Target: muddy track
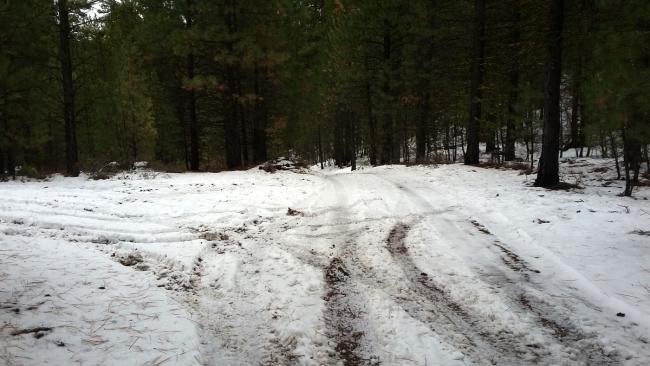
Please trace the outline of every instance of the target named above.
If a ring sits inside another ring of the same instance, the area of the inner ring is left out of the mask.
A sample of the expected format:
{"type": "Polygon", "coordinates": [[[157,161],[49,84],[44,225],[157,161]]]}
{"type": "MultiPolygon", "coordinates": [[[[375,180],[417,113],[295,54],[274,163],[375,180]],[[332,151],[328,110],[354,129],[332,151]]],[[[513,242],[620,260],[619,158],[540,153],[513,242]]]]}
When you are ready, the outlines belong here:
{"type": "MultiPolygon", "coordinates": [[[[522,362],[540,364],[553,364],[551,351],[539,344],[523,344],[521,338],[509,332],[495,333],[487,320],[468,311],[460,304],[452,300],[444,288],[437,284],[412,261],[405,243],[405,239],[410,228],[407,224],[399,223],[393,227],[386,240],[387,249],[409,279],[411,296],[395,299],[407,313],[426,324],[434,331],[439,327],[445,330],[441,336],[475,361],[481,363],[490,362],[500,364],[518,364],[522,362]],[[455,333],[464,335],[465,340],[447,336],[455,333]],[[431,316],[430,311],[446,316],[431,316]],[[485,354],[485,350],[490,350],[490,354],[485,354]]],[[[568,317],[560,314],[556,308],[536,296],[530,291],[515,281],[510,280],[506,274],[500,273],[498,286],[505,290],[507,294],[518,294],[514,305],[532,315],[538,324],[547,330],[551,342],[573,351],[576,357],[575,364],[584,365],[616,365],[621,363],[616,354],[608,354],[597,340],[594,335],[586,334],[577,328],[568,317]]],[[[526,272],[539,273],[527,263],[503,244],[497,242],[504,253],[504,261],[509,269],[521,276],[521,281],[525,283],[530,280],[526,272]]]]}
{"type": "Polygon", "coordinates": [[[267,352],[258,366],[276,366],[283,365],[281,366],[295,365],[299,364],[299,360],[295,353],[292,345],[284,345],[278,337],[275,337],[269,340],[269,348],[271,348],[271,351],[267,352]]]}
{"type": "MultiPolygon", "coordinates": [[[[579,362],[590,365],[616,365],[621,363],[618,355],[606,352],[602,344],[596,339],[594,334],[586,334],[575,325],[568,316],[560,314],[556,308],[544,300],[535,295],[528,287],[533,287],[530,281],[532,274],[540,274],[539,270],[534,269],[523,259],[499,240],[494,239],[493,245],[500,249],[502,261],[512,271],[520,276],[519,281],[513,281],[503,272],[496,274],[499,281],[498,287],[506,289],[509,294],[517,294],[515,305],[533,315],[537,322],[551,334],[557,343],[574,350],[580,350],[579,362]]],[[[487,228],[475,220],[470,221],[481,233],[490,236],[494,236],[487,228]]]]}
{"type": "MultiPolygon", "coordinates": [[[[478,363],[519,364],[523,363],[552,364],[553,352],[537,344],[526,344],[521,337],[507,331],[496,334],[488,320],[467,311],[464,306],[452,300],[446,290],[418,268],[411,258],[404,242],[410,226],[402,223],[393,227],[386,240],[386,247],[408,278],[408,283],[393,285],[393,289],[386,288],[386,282],[365,275],[361,280],[389,292],[394,301],[402,307],[408,314],[422,322],[448,342],[478,363]]],[[[513,299],[511,303],[521,311],[530,314],[548,335],[545,343],[558,345],[575,356],[575,364],[594,365],[615,365],[621,363],[618,355],[605,352],[603,347],[594,334],[585,334],[565,315],[569,309],[562,305],[551,304],[536,296],[531,289],[534,285],[530,282],[531,276],[540,273],[506,245],[495,238],[492,244],[499,253],[505,268],[494,268],[495,274],[489,273],[487,277],[498,278],[501,282],[494,284],[505,291],[504,297],[513,299]],[[506,268],[519,278],[513,280],[511,275],[505,273],[506,268]]],[[[429,213],[437,212],[424,198],[411,189],[383,177],[372,174],[373,177],[390,184],[404,193],[413,204],[429,213]]],[[[486,236],[493,236],[486,227],[475,221],[471,223],[486,236]]],[[[367,268],[361,273],[372,273],[372,268],[367,268]]],[[[490,279],[480,278],[488,284],[490,279]]],[[[361,263],[357,259],[353,263],[361,263]]]]}
{"type": "Polygon", "coordinates": [[[399,265],[409,281],[406,285],[406,289],[409,296],[395,299],[405,311],[428,326],[446,341],[455,346],[474,361],[480,363],[514,363],[518,360],[524,359],[534,362],[539,360],[540,356],[533,347],[522,343],[514,334],[503,332],[494,335],[485,320],[470,313],[460,304],[452,299],[447,291],[439,285],[425,273],[420,270],[410,257],[405,241],[407,234],[410,229],[408,225],[401,223],[393,227],[386,240],[386,247],[393,258],[399,265]]]}
{"type": "MultiPolygon", "coordinates": [[[[539,270],[533,269],[531,265],[514,252],[503,243],[495,239],[492,244],[501,251],[501,259],[504,264],[513,271],[520,273],[523,278],[526,282],[530,281],[530,275],[542,273],[539,270]]],[[[479,231],[485,235],[492,236],[492,233],[483,225],[475,220],[470,220],[471,224],[479,231]]]]}
{"type": "Polygon", "coordinates": [[[323,298],[326,303],[325,320],[329,335],[334,344],[334,350],[344,365],[348,366],[363,365],[368,365],[372,364],[368,360],[364,360],[358,353],[360,342],[364,334],[363,330],[357,325],[360,315],[360,311],[352,300],[350,290],[352,278],[352,274],[349,269],[341,258],[335,256],[325,270],[324,274],[326,286],[326,291],[323,298]]]}
{"type": "MultiPolygon", "coordinates": [[[[365,334],[362,327],[363,312],[360,306],[365,300],[354,286],[357,275],[354,262],[350,260],[355,256],[355,242],[357,235],[353,234],[350,238],[342,239],[340,243],[336,243],[337,254],[333,256],[323,271],[325,287],[323,298],[325,305],[324,319],[327,330],[327,334],[333,348],[334,353],[331,364],[341,363],[346,366],[369,365],[374,364],[369,360],[364,358],[359,354],[361,342],[365,334]]],[[[345,190],[341,184],[333,177],[330,181],[333,187],[339,194],[338,208],[330,212],[334,215],[330,222],[336,225],[344,223],[339,232],[347,232],[349,228],[349,219],[351,215],[347,208],[345,190]]]]}

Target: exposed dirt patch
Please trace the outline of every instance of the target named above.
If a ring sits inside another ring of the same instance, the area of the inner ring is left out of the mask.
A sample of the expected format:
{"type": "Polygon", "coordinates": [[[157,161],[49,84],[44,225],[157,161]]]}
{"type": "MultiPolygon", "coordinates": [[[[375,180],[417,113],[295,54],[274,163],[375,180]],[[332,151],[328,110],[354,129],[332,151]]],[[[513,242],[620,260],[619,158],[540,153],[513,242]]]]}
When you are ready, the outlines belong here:
{"type": "Polygon", "coordinates": [[[117,244],[118,242],[118,240],[104,236],[98,236],[98,237],[91,239],[90,242],[96,244],[104,245],[117,244]]]}
{"type": "Polygon", "coordinates": [[[630,233],[633,234],[640,235],[643,236],[650,236],[650,231],[641,230],[639,229],[640,230],[635,230],[630,233]]]}
{"type": "Polygon", "coordinates": [[[143,258],[141,254],[139,253],[130,253],[126,255],[118,257],[117,261],[121,264],[125,266],[135,266],[143,262],[143,258]]]}
{"type": "Polygon", "coordinates": [[[525,294],[521,294],[519,298],[520,304],[529,311],[536,314],[538,319],[538,322],[546,328],[550,329],[555,337],[559,339],[563,339],[572,333],[570,329],[559,324],[555,321],[548,318],[541,314],[539,310],[533,307],[529,298],[525,294]]]}
{"type": "Polygon", "coordinates": [[[260,366],[292,365],[298,364],[298,356],[293,352],[293,348],[296,344],[291,344],[287,345],[282,343],[278,338],[274,338],[269,341],[271,346],[274,351],[268,353],[260,363],[260,366]]]}
{"type": "Polygon", "coordinates": [[[576,184],[565,182],[559,182],[558,184],[552,187],[548,187],[545,189],[552,190],[556,190],[570,191],[575,189],[577,190],[581,190],[585,188],[579,185],[580,184],[576,184]]]}
{"type": "Polygon", "coordinates": [[[610,168],[606,166],[601,166],[603,167],[597,167],[591,170],[592,173],[606,173],[611,170],[610,169],[610,168]]]}
{"type": "Polygon", "coordinates": [[[301,162],[297,161],[292,161],[280,158],[275,160],[269,161],[260,166],[259,165],[259,169],[264,171],[268,173],[274,173],[278,171],[291,171],[297,173],[304,173],[308,167],[306,163],[301,162]]]}
{"type": "MultiPolygon", "coordinates": [[[[503,262],[507,267],[516,272],[521,272],[525,280],[529,281],[529,274],[525,272],[540,273],[539,270],[532,269],[528,263],[498,240],[495,240],[493,244],[498,247],[502,254],[501,258],[503,262]]],[[[492,233],[483,225],[476,220],[472,220],[471,223],[481,232],[487,235],[492,235],[492,233]]]]}
{"type": "Polygon", "coordinates": [[[471,220],[472,225],[473,225],[481,232],[487,235],[491,235],[491,233],[487,228],[477,221],[475,220],[471,220]]]}
{"type": "Polygon", "coordinates": [[[220,232],[216,232],[206,231],[207,232],[202,232],[199,236],[199,238],[204,240],[211,241],[226,241],[230,239],[228,235],[224,233],[220,232]]]}
{"type": "Polygon", "coordinates": [[[12,336],[17,336],[27,334],[33,334],[34,337],[38,339],[41,338],[51,332],[52,332],[53,328],[49,327],[36,327],[34,328],[30,328],[26,329],[16,330],[12,332],[11,333],[12,336]]]}
{"type": "Polygon", "coordinates": [[[497,240],[494,243],[495,246],[499,248],[503,255],[501,257],[502,260],[507,267],[516,272],[521,272],[524,279],[528,281],[530,278],[528,272],[536,273],[540,273],[540,270],[532,269],[529,264],[515,253],[508,249],[504,244],[497,240]]]}
{"type": "Polygon", "coordinates": [[[287,215],[290,216],[304,216],[304,213],[298,210],[294,209],[293,209],[289,207],[287,211],[287,215]]]}
{"type": "Polygon", "coordinates": [[[355,320],[360,317],[358,313],[350,302],[349,296],[351,275],[345,264],[341,258],[335,256],[326,268],[324,274],[326,289],[324,297],[327,306],[326,310],[325,319],[330,335],[330,339],[334,340],[334,349],[338,356],[345,366],[370,365],[371,363],[358,355],[357,351],[364,333],[355,327],[355,320]]]}
{"type": "Polygon", "coordinates": [[[482,168],[489,169],[493,169],[510,170],[519,171],[521,175],[530,175],[533,173],[532,169],[529,164],[522,162],[518,162],[488,162],[480,163],[478,166],[482,168]]]}

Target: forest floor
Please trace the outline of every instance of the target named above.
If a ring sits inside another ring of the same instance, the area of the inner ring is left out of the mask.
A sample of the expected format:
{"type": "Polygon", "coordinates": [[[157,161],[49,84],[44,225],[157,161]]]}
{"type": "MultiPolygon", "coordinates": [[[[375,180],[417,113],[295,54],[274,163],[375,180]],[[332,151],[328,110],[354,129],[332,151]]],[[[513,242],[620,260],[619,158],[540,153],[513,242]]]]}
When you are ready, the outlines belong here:
{"type": "Polygon", "coordinates": [[[0,183],[0,357],[1,365],[81,364],[138,365],[530,365],[650,365],[650,189],[642,186],[632,199],[617,196],[625,183],[615,179],[611,160],[574,158],[562,160],[563,179],[584,188],[553,191],[531,187],[534,178],[514,171],[460,165],[363,167],[356,172],[338,169],[266,172],[258,169],[237,172],[172,174],[145,172],[122,174],[107,180],[54,177],[47,181],[0,183]]]}

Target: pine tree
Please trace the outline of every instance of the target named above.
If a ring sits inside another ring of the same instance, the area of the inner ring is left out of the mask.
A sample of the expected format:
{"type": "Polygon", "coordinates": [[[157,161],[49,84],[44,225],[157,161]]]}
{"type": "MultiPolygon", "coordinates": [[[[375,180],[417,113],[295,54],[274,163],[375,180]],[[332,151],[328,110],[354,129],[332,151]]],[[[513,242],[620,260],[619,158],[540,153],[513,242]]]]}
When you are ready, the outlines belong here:
{"type": "Polygon", "coordinates": [[[559,144],[560,122],[560,90],[562,66],[562,33],[564,21],[564,0],[552,0],[550,4],[549,19],[550,27],[546,41],[546,72],[544,103],[544,130],[542,152],[539,163],[537,178],[534,184],[539,187],[553,187],[559,185],[559,144]]]}
{"type": "Polygon", "coordinates": [[[69,176],[79,176],[79,164],[77,142],[75,101],[75,91],[73,75],[73,68],[71,50],[71,45],[72,31],[70,21],[70,8],[67,0],[57,0],[57,7],[59,38],[60,45],[59,50],[59,56],[61,67],[63,94],[65,130],[66,162],[66,171],[69,176]]]}
{"type": "Polygon", "coordinates": [[[469,119],[467,126],[467,150],[465,154],[465,164],[478,164],[480,155],[479,148],[479,139],[483,93],[483,88],[485,40],[485,0],[475,0],[475,7],[474,30],[472,44],[472,62],[471,75],[470,96],[469,119]]]}

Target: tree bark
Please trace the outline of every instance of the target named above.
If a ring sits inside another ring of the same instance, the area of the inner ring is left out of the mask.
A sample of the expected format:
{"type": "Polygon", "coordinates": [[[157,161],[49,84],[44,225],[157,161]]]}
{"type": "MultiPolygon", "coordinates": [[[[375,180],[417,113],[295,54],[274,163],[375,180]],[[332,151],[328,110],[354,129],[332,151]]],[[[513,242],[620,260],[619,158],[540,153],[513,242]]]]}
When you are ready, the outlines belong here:
{"type": "MultiPolygon", "coordinates": [[[[229,112],[224,121],[224,135],[226,151],[226,164],[228,169],[234,169],[242,166],[242,157],[240,137],[238,129],[239,115],[239,103],[236,96],[237,80],[237,73],[235,61],[228,60],[226,65],[227,101],[229,112]]],[[[229,34],[232,37],[236,31],[236,0],[227,0],[227,8],[224,15],[229,34]]],[[[234,45],[231,38],[226,43],[226,49],[229,55],[234,56],[234,45]]]]}
{"type": "Polygon", "coordinates": [[[638,135],[632,126],[643,119],[643,115],[637,112],[632,114],[631,120],[626,121],[622,129],[624,166],[626,185],[623,194],[625,196],[631,196],[633,192],[634,187],[638,185],[639,181],[639,176],[642,158],[642,145],[638,135]]]}
{"type": "Polygon", "coordinates": [[[346,151],[347,123],[347,117],[345,112],[340,109],[335,113],[334,127],[332,136],[333,140],[333,144],[335,165],[342,169],[347,164],[346,151]]]}
{"type": "Polygon", "coordinates": [[[375,166],[377,165],[377,136],[376,125],[373,113],[373,109],[371,88],[370,81],[368,77],[369,69],[367,56],[364,60],[364,66],[366,74],[365,83],[365,95],[366,109],[368,120],[369,148],[369,155],[370,165],[375,166]]]}
{"type": "MultiPolygon", "coordinates": [[[[189,148],[189,165],[191,171],[199,171],[200,156],[199,149],[199,136],[196,112],[196,95],[193,86],[186,87],[188,107],[189,148]]],[[[195,76],[195,56],[191,48],[186,58],[186,73],[187,78],[190,82],[195,76]]],[[[186,30],[189,32],[193,26],[193,0],[186,0],[186,14],[185,14],[186,30]]]]}
{"type": "Polygon", "coordinates": [[[347,113],[348,122],[346,128],[346,150],[352,171],[356,170],[356,127],[355,129],[356,121],[356,116],[350,109],[347,113]]]}
{"type": "MultiPolygon", "coordinates": [[[[394,152],[393,154],[395,135],[394,137],[392,111],[385,110],[383,114],[382,143],[382,153],[381,155],[380,164],[389,164],[393,162],[394,152]]],[[[391,95],[389,65],[391,56],[392,40],[391,35],[390,24],[388,20],[384,20],[383,52],[384,64],[384,78],[383,91],[386,97],[391,95]]]]}
{"type": "Polygon", "coordinates": [[[370,147],[369,156],[370,163],[373,167],[377,165],[377,137],[376,126],[374,117],[373,113],[371,93],[370,86],[369,82],[366,82],[366,103],[368,118],[368,125],[369,143],[370,147]]]}
{"type": "MultiPolygon", "coordinates": [[[[248,142],[248,131],[246,119],[246,111],[242,103],[237,103],[240,131],[240,139],[242,159],[242,165],[245,166],[249,163],[248,142]]],[[[236,67],[236,94],[240,96],[242,95],[242,77],[240,67],[236,67]]]]}
{"type": "Polygon", "coordinates": [[[534,186],[543,187],[553,187],[559,184],[559,160],[560,104],[561,65],[562,55],[562,37],[564,17],[564,0],[550,0],[550,22],[551,26],[546,41],[546,74],[544,104],[544,130],[542,152],[539,163],[537,178],[534,186]]]}
{"type": "Polygon", "coordinates": [[[64,110],[65,133],[66,153],[66,173],[70,176],[79,176],[78,150],[77,146],[75,104],[74,103],[75,95],[73,75],[73,69],[70,44],[71,42],[71,29],[69,19],[69,10],[67,0],[58,0],[57,3],[59,23],[58,21],[59,37],[59,59],[61,66],[63,92],[64,110]]]}
{"type": "Polygon", "coordinates": [[[520,64],[519,60],[521,36],[520,23],[521,16],[519,6],[519,0],[513,0],[511,4],[512,10],[511,56],[509,73],[508,114],[506,124],[506,134],[504,150],[504,161],[514,161],[516,157],[515,147],[516,135],[515,119],[517,116],[517,105],[519,97],[520,64]]]}
{"type": "Polygon", "coordinates": [[[618,149],[615,138],[613,133],[610,132],[609,135],[612,152],[613,156],[615,160],[615,166],[617,173],[617,179],[621,180],[621,173],[619,161],[618,149]]]}
{"type": "Polygon", "coordinates": [[[429,111],[428,98],[425,93],[422,99],[420,117],[417,122],[416,131],[416,163],[422,163],[426,160],[427,130],[427,124],[429,116],[429,111]]]}
{"type": "Polygon", "coordinates": [[[579,127],[579,113],[580,109],[579,100],[579,81],[575,80],[573,84],[573,89],[571,105],[571,141],[567,148],[578,148],[582,146],[582,144],[580,140],[581,134],[579,127]]]}
{"type": "Polygon", "coordinates": [[[488,122],[486,127],[484,130],[485,139],[486,143],[486,147],[485,152],[488,153],[493,153],[496,148],[496,129],[497,131],[496,124],[497,124],[496,115],[493,113],[488,113],[486,117],[487,122],[488,122]]]}
{"type": "Polygon", "coordinates": [[[324,169],[324,155],[322,143],[321,134],[321,129],[319,125],[318,130],[318,139],[319,157],[321,170],[324,169]]]}
{"type": "Polygon", "coordinates": [[[469,119],[467,126],[467,149],[465,155],[465,164],[479,164],[479,145],[480,124],[483,92],[482,89],[484,69],[485,29],[485,0],[475,0],[475,12],[473,42],[473,49],[471,75],[470,96],[469,119]]]}
{"type": "Polygon", "coordinates": [[[5,156],[4,149],[2,148],[0,148],[0,177],[4,176],[6,171],[7,171],[6,166],[7,165],[5,162],[5,156]]]}
{"type": "Polygon", "coordinates": [[[260,163],[267,160],[266,131],[266,118],[265,105],[266,101],[263,94],[264,94],[258,63],[256,62],[254,66],[254,91],[256,98],[254,106],[253,129],[252,133],[253,143],[253,159],[255,163],[260,163]]]}

